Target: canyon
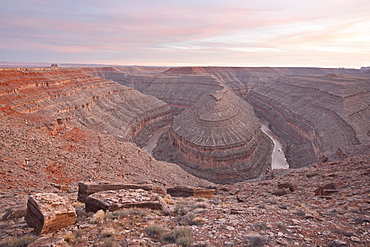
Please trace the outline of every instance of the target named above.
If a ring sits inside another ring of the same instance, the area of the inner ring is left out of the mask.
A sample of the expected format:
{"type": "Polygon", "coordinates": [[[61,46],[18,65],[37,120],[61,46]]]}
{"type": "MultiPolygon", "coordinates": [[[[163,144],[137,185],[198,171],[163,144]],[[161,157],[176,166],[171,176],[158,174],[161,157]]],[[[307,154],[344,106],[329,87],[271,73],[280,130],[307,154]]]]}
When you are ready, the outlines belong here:
{"type": "Polygon", "coordinates": [[[370,70],[360,69],[290,68],[179,67],[131,67],[48,68],[0,68],[0,215],[0,246],[7,246],[21,239],[30,243],[39,238],[32,246],[44,241],[58,242],[55,246],[137,246],[142,245],[161,246],[169,242],[165,235],[180,229],[188,229],[194,244],[177,244],[183,246],[366,246],[370,243],[369,221],[370,127],[370,70]],[[105,200],[110,203],[125,199],[138,202],[149,196],[146,191],[128,191],[111,192],[112,188],[152,188],[153,195],[166,210],[136,208],[103,213],[100,220],[77,200],[81,184],[110,190],[92,194],[92,198],[105,200]],[[27,200],[40,196],[37,203],[49,197],[70,205],[74,216],[60,229],[45,234],[33,220],[31,214],[25,217],[27,200]],[[164,228],[162,238],[149,231],[154,226],[164,228]],[[196,191],[212,191],[212,196],[201,198],[196,197],[196,191]],[[285,154],[286,163],[281,155],[278,168],[273,161],[274,153],[285,154]],[[180,189],[181,195],[171,192],[173,188],[180,189]]]}
{"type": "MultiPolygon", "coordinates": [[[[89,72],[134,88],[145,94],[152,95],[170,105],[174,116],[181,115],[184,110],[190,108],[197,103],[206,95],[223,89],[227,87],[235,94],[246,101],[253,107],[255,115],[263,122],[268,122],[270,130],[281,140],[282,149],[291,168],[299,168],[323,161],[334,161],[350,156],[368,152],[369,148],[370,124],[369,126],[370,112],[369,105],[370,101],[369,70],[318,68],[271,68],[267,67],[253,68],[221,67],[177,67],[150,72],[142,70],[130,71],[124,68],[118,68],[114,70],[107,68],[93,69],[89,72]]],[[[163,154],[157,158],[167,160],[173,161],[177,159],[176,154],[163,154]]],[[[172,146],[164,145],[165,150],[172,146]]],[[[159,150],[157,153],[164,153],[159,150]]]]}
{"type": "MultiPolygon", "coordinates": [[[[140,148],[146,146],[149,139],[157,130],[167,127],[151,151],[154,160],[175,163],[196,177],[218,183],[229,183],[256,178],[271,172],[271,155],[274,145],[270,139],[261,129],[261,123],[268,123],[268,127],[281,144],[280,150],[285,156],[290,168],[299,168],[323,162],[331,162],[368,152],[370,148],[370,108],[370,87],[369,82],[370,74],[368,70],[316,68],[273,68],[197,67],[134,67],[49,68],[1,69],[0,90],[0,110],[4,124],[10,116],[13,122],[17,118],[54,138],[62,138],[65,143],[87,141],[92,143],[103,138],[119,143],[133,142],[140,148]]],[[[11,146],[3,137],[6,146],[11,146]]],[[[30,163],[29,158],[22,162],[30,163]]],[[[1,174],[8,175],[4,169],[1,174]]],[[[73,149],[72,144],[68,151],[73,149]]],[[[118,164],[123,163],[121,158],[118,164]]]]}

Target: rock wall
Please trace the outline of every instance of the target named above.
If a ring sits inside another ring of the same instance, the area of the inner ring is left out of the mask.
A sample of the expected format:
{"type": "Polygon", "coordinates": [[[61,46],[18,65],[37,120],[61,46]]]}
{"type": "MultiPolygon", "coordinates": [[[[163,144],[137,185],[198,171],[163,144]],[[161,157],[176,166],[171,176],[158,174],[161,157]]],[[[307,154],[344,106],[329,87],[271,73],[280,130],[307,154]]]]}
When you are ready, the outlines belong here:
{"type": "MultiPolygon", "coordinates": [[[[186,109],[198,102],[205,94],[219,90],[225,85],[231,88],[234,92],[252,105],[257,116],[262,120],[268,122],[271,129],[282,141],[286,155],[291,167],[301,167],[327,158],[335,160],[339,151],[350,154],[354,149],[363,150],[370,145],[370,120],[369,95],[370,91],[369,72],[365,70],[349,69],[317,68],[272,68],[268,67],[252,68],[230,67],[176,67],[168,69],[164,72],[154,71],[150,73],[121,73],[117,72],[110,78],[126,85],[131,86],[141,91],[164,100],[172,106],[175,114],[180,114],[182,109],[186,109]]],[[[111,76],[107,71],[104,76],[111,76]]]]}
{"type": "Polygon", "coordinates": [[[50,124],[62,124],[67,122],[81,128],[93,130],[98,132],[111,134],[125,141],[130,140],[146,127],[162,122],[168,123],[171,119],[171,110],[168,105],[152,96],[145,95],[133,89],[120,85],[116,82],[89,75],[78,69],[22,69],[17,70],[0,70],[0,110],[10,113],[30,114],[47,118],[50,124]]]}

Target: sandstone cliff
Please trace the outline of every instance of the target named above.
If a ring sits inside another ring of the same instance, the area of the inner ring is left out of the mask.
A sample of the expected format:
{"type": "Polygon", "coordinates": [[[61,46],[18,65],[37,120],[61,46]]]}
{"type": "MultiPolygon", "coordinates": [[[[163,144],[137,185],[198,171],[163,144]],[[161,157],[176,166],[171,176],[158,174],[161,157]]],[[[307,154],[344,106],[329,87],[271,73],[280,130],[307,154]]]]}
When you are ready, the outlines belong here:
{"type": "MultiPolygon", "coordinates": [[[[267,67],[255,68],[221,67],[176,67],[160,73],[155,71],[149,73],[129,74],[102,72],[106,76],[123,84],[137,88],[138,90],[157,97],[178,109],[186,109],[197,102],[206,94],[219,90],[225,85],[231,88],[234,92],[252,105],[257,116],[262,120],[269,123],[270,128],[282,141],[286,155],[291,167],[302,167],[316,162],[322,159],[336,160],[359,153],[369,149],[370,141],[370,114],[369,99],[370,85],[367,71],[352,69],[309,68],[271,68],[267,67]]],[[[174,114],[179,114],[182,110],[177,110],[174,114]]]]}
{"type": "Polygon", "coordinates": [[[135,90],[101,78],[89,75],[78,69],[48,70],[27,69],[25,70],[2,70],[0,82],[0,111],[11,112],[33,115],[38,118],[40,117],[47,118],[48,124],[59,125],[68,122],[80,128],[92,130],[102,133],[109,133],[124,141],[130,140],[146,127],[157,122],[167,123],[170,119],[170,106],[152,96],[145,95],[135,90]]]}

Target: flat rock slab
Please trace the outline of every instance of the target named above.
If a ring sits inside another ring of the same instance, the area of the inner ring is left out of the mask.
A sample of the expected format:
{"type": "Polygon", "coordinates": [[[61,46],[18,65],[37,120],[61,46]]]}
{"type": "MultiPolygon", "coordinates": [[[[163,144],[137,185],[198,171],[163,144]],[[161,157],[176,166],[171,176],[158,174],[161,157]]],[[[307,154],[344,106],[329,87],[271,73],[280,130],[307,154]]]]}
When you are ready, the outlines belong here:
{"type": "Polygon", "coordinates": [[[151,191],[158,194],[165,194],[165,192],[162,188],[154,186],[151,184],[124,184],[120,183],[102,182],[80,182],[78,185],[79,189],[78,190],[78,201],[83,202],[85,202],[86,198],[90,195],[97,192],[112,190],[131,189],[141,189],[147,191],[151,191]]]}
{"type": "Polygon", "coordinates": [[[161,210],[166,213],[166,205],[162,198],[156,194],[142,189],[123,189],[121,190],[115,190],[103,191],[92,194],[85,199],[85,208],[87,212],[95,212],[99,210],[110,211],[115,211],[124,208],[134,208],[132,207],[141,208],[147,208],[157,210],[161,210]]]}
{"type": "Polygon", "coordinates": [[[76,214],[75,209],[72,205],[68,203],[61,197],[56,194],[52,193],[36,193],[38,194],[31,195],[28,200],[26,213],[25,220],[29,226],[33,228],[37,234],[42,234],[52,232],[67,226],[75,223],[76,218],[76,214]]]}
{"type": "Polygon", "coordinates": [[[213,198],[215,193],[215,191],[211,189],[206,189],[189,187],[185,186],[177,186],[175,187],[169,188],[167,189],[167,193],[175,197],[192,197],[190,196],[205,198],[213,198]]]}

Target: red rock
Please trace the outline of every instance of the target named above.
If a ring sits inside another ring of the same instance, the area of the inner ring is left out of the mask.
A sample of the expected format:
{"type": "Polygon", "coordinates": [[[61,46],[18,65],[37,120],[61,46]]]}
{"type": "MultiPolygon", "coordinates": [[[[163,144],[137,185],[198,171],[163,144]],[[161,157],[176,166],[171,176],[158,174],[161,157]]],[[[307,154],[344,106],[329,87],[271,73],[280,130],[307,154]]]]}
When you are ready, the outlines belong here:
{"type": "Polygon", "coordinates": [[[162,210],[165,214],[167,211],[167,207],[163,199],[159,196],[149,191],[145,191],[141,189],[134,190],[133,188],[128,190],[124,189],[122,190],[115,190],[103,191],[92,194],[86,198],[85,204],[85,208],[87,212],[97,212],[98,210],[111,211],[115,211],[119,209],[126,208],[134,208],[132,207],[141,208],[147,208],[157,210],[162,210]]]}
{"type": "Polygon", "coordinates": [[[97,192],[110,190],[133,189],[141,189],[147,191],[151,191],[154,193],[165,195],[165,191],[162,188],[154,186],[151,184],[125,184],[121,183],[103,182],[79,182],[78,187],[78,201],[83,202],[85,202],[86,198],[90,195],[97,192]]]}
{"type": "Polygon", "coordinates": [[[28,200],[27,206],[27,210],[25,220],[30,227],[34,228],[37,234],[42,234],[55,231],[59,229],[70,225],[74,223],[76,219],[76,214],[75,209],[72,205],[68,203],[61,197],[53,193],[39,193],[30,196],[28,200]]]}

